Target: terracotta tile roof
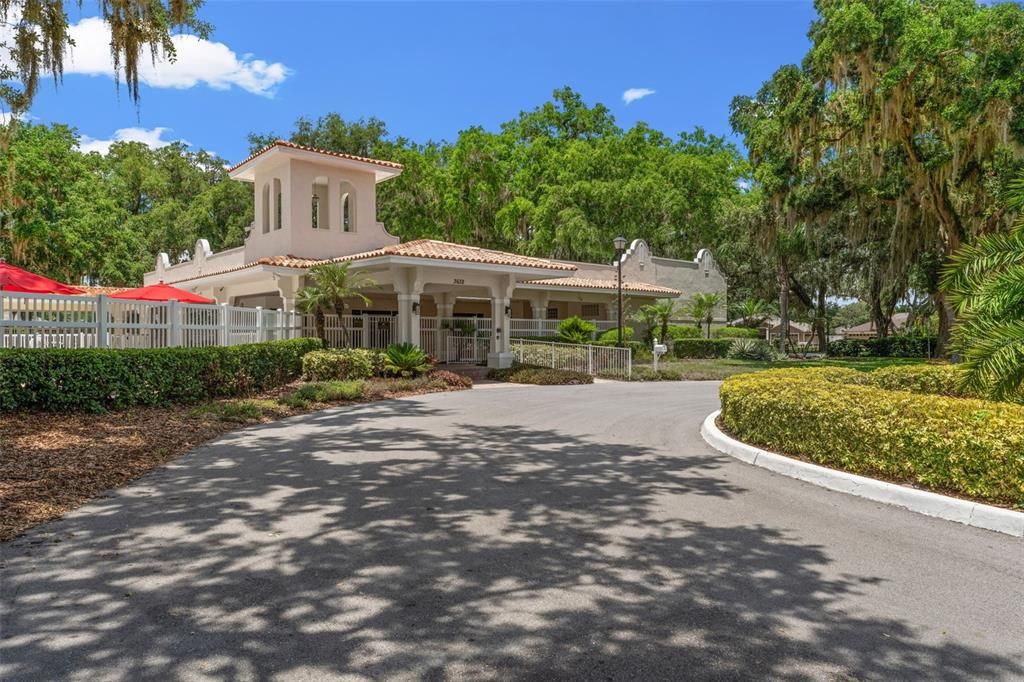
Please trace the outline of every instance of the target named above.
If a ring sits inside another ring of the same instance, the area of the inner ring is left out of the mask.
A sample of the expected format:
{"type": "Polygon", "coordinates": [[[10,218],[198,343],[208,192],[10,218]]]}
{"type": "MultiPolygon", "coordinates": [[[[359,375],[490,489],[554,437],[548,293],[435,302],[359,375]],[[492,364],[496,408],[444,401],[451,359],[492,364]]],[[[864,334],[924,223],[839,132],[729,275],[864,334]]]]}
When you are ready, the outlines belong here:
{"type": "Polygon", "coordinates": [[[321,263],[339,263],[388,256],[394,256],[486,264],[503,266],[536,268],[572,272],[577,269],[575,265],[481,248],[428,239],[422,239],[400,244],[390,245],[370,251],[321,260],[289,256],[274,256],[261,258],[256,261],[235,267],[177,280],[166,280],[171,284],[237,271],[262,265],[306,269],[321,263]]]}
{"type": "Polygon", "coordinates": [[[321,154],[333,157],[374,164],[393,169],[402,170],[404,165],[398,163],[327,150],[297,144],[284,140],[277,140],[252,154],[248,157],[230,168],[229,173],[276,147],[282,147],[321,154]]]}
{"type": "Polygon", "coordinates": [[[334,258],[329,262],[341,262],[385,256],[395,256],[487,264],[545,269],[572,272],[578,269],[575,265],[539,258],[430,239],[421,239],[405,243],[386,246],[376,250],[334,258]]]}
{"type": "MultiPolygon", "coordinates": [[[[594,279],[574,277],[543,279],[523,282],[527,285],[554,286],[572,288],[583,288],[617,290],[617,283],[616,279],[594,279]]],[[[680,291],[667,287],[641,282],[627,281],[623,282],[623,291],[641,293],[662,294],[666,296],[676,297],[682,295],[680,291]]]]}

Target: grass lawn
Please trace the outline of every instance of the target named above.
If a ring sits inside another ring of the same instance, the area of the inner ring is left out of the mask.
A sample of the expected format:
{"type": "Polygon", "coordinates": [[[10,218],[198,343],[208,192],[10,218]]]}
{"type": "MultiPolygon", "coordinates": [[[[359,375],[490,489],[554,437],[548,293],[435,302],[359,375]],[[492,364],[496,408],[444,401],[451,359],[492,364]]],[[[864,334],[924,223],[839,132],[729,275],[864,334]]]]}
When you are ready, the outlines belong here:
{"type": "MultiPolygon", "coordinates": [[[[915,358],[855,358],[851,359],[818,359],[802,360],[758,361],[723,359],[672,359],[659,361],[659,369],[675,374],[680,374],[680,380],[721,380],[733,375],[779,368],[835,366],[846,367],[862,371],[871,371],[880,367],[919,364],[926,360],[915,358]]],[[[638,363],[634,365],[634,371],[644,368],[649,369],[653,366],[649,363],[638,363]]]]}

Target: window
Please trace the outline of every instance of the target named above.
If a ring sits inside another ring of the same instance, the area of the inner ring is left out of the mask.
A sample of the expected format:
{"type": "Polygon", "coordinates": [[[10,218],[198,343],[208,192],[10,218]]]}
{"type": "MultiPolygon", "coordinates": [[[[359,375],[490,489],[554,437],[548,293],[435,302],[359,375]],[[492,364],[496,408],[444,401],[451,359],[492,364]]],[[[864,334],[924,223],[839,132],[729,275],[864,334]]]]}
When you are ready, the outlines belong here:
{"type": "Polygon", "coordinates": [[[342,182],[340,188],[340,214],[341,230],[344,232],[355,232],[357,223],[356,218],[355,191],[353,186],[347,182],[342,182]]]}
{"type": "Polygon", "coordinates": [[[330,229],[330,224],[327,195],[328,195],[327,177],[318,177],[312,186],[311,211],[311,224],[313,229],[330,229]]]}
{"type": "Polygon", "coordinates": [[[593,303],[584,303],[581,308],[581,317],[588,319],[597,319],[600,315],[600,308],[599,304],[593,303]]]}
{"type": "Polygon", "coordinates": [[[559,320],[558,307],[548,307],[546,310],[546,319],[551,320],[559,320]]]}
{"type": "Polygon", "coordinates": [[[262,190],[262,203],[261,207],[262,219],[262,232],[267,234],[270,230],[270,187],[269,183],[265,183],[262,190]]]}
{"type": "Polygon", "coordinates": [[[274,230],[278,230],[282,229],[283,223],[283,213],[282,200],[283,196],[281,186],[281,182],[278,178],[273,180],[275,200],[275,209],[274,230]]]}

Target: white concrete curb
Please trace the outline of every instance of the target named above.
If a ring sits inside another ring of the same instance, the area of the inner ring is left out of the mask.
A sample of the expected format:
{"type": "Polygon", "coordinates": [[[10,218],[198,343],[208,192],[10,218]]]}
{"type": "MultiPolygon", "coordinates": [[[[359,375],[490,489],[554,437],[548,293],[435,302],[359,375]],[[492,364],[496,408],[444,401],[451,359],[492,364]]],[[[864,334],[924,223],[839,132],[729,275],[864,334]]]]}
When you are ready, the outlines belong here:
{"type": "Polygon", "coordinates": [[[757,448],[739,441],[722,432],[716,425],[719,410],[709,415],[703,422],[701,433],[706,442],[717,450],[753,465],[833,490],[904,508],[914,512],[1018,537],[1024,539],[1024,513],[1014,511],[906,487],[812,464],[757,448]]]}

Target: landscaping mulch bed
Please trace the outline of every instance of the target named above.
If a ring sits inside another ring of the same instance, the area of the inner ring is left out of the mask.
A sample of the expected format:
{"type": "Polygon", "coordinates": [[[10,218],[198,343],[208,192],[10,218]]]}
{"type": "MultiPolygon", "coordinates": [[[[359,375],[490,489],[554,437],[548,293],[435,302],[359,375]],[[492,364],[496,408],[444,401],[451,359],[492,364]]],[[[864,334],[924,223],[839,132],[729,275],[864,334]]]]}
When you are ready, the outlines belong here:
{"type": "MultiPolygon", "coordinates": [[[[46,414],[38,413],[0,413],[0,541],[10,540],[32,526],[58,518],[106,490],[121,486],[191,450],[201,444],[248,424],[262,423],[327,407],[318,403],[307,409],[295,409],[276,403],[275,399],[297,387],[297,383],[249,398],[194,406],[140,408],[99,414],[87,413],[46,414]],[[210,409],[222,404],[259,401],[260,417],[248,419],[227,418],[210,409]]],[[[433,390],[392,391],[380,389],[373,394],[377,398],[395,398],[437,391],[433,390]]]]}

